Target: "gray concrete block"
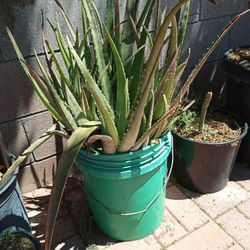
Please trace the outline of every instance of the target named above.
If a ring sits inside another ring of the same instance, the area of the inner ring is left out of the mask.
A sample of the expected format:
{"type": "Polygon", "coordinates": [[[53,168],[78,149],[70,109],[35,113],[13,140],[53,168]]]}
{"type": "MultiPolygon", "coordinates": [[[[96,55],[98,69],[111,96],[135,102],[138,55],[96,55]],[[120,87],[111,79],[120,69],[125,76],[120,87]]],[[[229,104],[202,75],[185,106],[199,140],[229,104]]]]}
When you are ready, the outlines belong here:
{"type": "Polygon", "coordinates": [[[240,19],[238,23],[233,27],[230,33],[230,37],[229,48],[235,48],[241,46],[249,46],[250,44],[250,13],[240,19]]]}
{"type": "MultiPolygon", "coordinates": [[[[46,9],[46,7],[44,8],[45,10],[44,14],[45,18],[45,30],[46,38],[52,45],[52,46],[55,50],[58,48],[54,34],[54,33],[47,20],[48,19],[55,27],[58,22],[65,38],[66,40],[66,36],[70,36],[71,38],[70,33],[62,14],[61,15],[61,11],[55,2],[56,1],[50,0],[51,4],[50,9],[46,9]]],[[[81,5],[82,7],[81,2],[80,0],[63,0],[65,1],[60,1],[63,6],[73,25],[73,27],[77,27],[81,35],[82,33],[82,23],[81,16],[82,18],[81,5]]]]}
{"type": "MultiPolygon", "coordinates": [[[[27,119],[23,120],[23,124],[27,133],[29,142],[31,143],[35,142],[44,132],[46,132],[54,123],[53,119],[48,111],[43,113],[32,116],[27,119]]],[[[53,136],[49,139],[36,150],[34,152],[34,160],[37,161],[47,158],[58,153],[62,151],[62,143],[60,139],[55,138],[55,136],[53,136]]]]}
{"type": "MultiPolygon", "coordinates": [[[[0,20],[0,43],[1,53],[5,61],[6,60],[10,60],[16,57],[15,53],[5,31],[5,25],[7,24],[10,28],[22,52],[25,56],[34,54],[33,50],[35,49],[38,53],[43,53],[42,44],[42,16],[41,11],[43,11],[46,37],[50,40],[54,41],[53,35],[46,18],[51,19],[52,23],[56,23],[56,19],[58,18],[59,23],[62,23],[62,29],[64,33],[68,34],[68,30],[66,28],[65,22],[62,21],[62,16],[60,11],[53,0],[39,1],[31,1],[32,3],[27,4],[20,6],[15,3],[16,1],[11,0],[12,4],[13,5],[9,4],[4,15],[9,15],[11,12],[12,18],[7,21],[2,18],[0,20]]],[[[72,1],[66,0],[62,2],[69,16],[74,24],[80,23],[81,11],[80,4],[80,0],[74,0],[72,1]]]]}
{"type": "MultiPolygon", "coordinates": [[[[200,9],[200,1],[195,0],[191,0],[191,1],[190,15],[189,22],[195,22],[199,21],[200,13],[199,15],[200,9]]],[[[167,13],[168,12],[176,5],[178,1],[176,0],[170,0],[170,1],[162,1],[162,4],[163,6],[166,5],[166,2],[167,2],[167,13]]]]}
{"type": "MultiPolygon", "coordinates": [[[[214,94],[213,102],[218,101],[221,91],[223,91],[223,87],[226,82],[226,74],[223,67],[222,63],[222,59],[218,61],[205,64],[200,71],[191,85],[189,90],[190,98],[199,97],[203,97],[206,93],[208,91],[212,91],[214,94]]],[[[189,68],[184,71],[183,76],[180,83],[178,87],[178,91],[188,78],[191,73],[193,69],[194,68],[189,68]]],[[[217,102],[218,105],[221,102],[217,102]]]]}
{"type": "MultiPolygon", "coordinates": [[[[19,62],[15,60],[15,62],[0,64],[0,117],[0,122],[8,121],[40,111],[45,110],[45,108],[38,97],[34,92],[31,84],[27,78],[19,62]]],[[[30,65],[35,68],[36,68],[34,60],[30,60],[30,65]]]]}
{"type": "Polygon", "coordinates": [[[24,55],[28,55],[33,54],[33,49],[37,49],[40,53],[42,44],[41,33],[41,8],[44,8],[44,2],[48,3],[48,1],[36,1],[36,3],[29,3],[22,6],[17,4],[12,0],[12,4],[8,4],[8,6],[4,15],[11,15],[8,21],[5,22],[2,20],[0,28],[0,47],[2,51],[2,54],[5,60],[9,60],[17,57],[16,56],[8,37],[5,31],[5,25],[8,25],[12,32],[21,50],[24,55]]]}
{"type": "MultiPolygon", "coordinates": [[[[34,54],[34,49],[39,53],[43,53],[41,36],[42,32],[42,21],[41,10],[43,11],[46,37],[55,49],[57,48],[53,33],[46,19],[49,19],[54,25],[58,19],[64,35],[69,35],[68,29],[62,17],[60,10],[52,0],[47,0],[46,3],[36,2],[32,4],[21,7],[19,6],[12,10],[13,18],[11,25],[11,29],[16,40],[22,52],[25,56],[34,54]]],[[[66,1],[62,2],[73,24],[79,26],[79,30],[81,30],[81,5],[79,0],[75,0],[73,1],[66,1]]],[[[4,60],[9,60],[16,57],[15,53],[3,27],[0,27],[0,43],[1,51],[4,60]]],[[[190,21],[198,21],[199,2],[193,0],[192,5],[192,9],[190,17],[190,21]]],[[[105,18],[105,2],[95,1],[97,8],[101,14],[101,18],[105,18]]],[[[125,9],[125,1],[121,1],[121,21],[124,20],[123,13],[125,9]]],[[[171,1],[168,6],[173,7],[176,1],[171,1]]]]}
{"type": "MultiPolygon", "coordinates": [[[[0,129],[3,135],[4,141],[6,145],[8,151],[16,156],[18,156],[27,148],[29,144],[25,132],[24,128],[22,124],[22,121],[18,120],[13,122],[5,123],[0,125],[0,129]]],[[[27,158],[27,159],[21,166],[28,164],[28,163],[33,161],[33,159],[32,154],[31,156],[27,158]]]]}
{"type": "Polygon", "coordinates": [[[18,178],[21,189],[23,193],[32,191],[39,188],[48,186],[49,185],[53,183],[53,179],[55,174],[57,163],[57,157],[52,157],[39,162],[34,162],[27,166],[21,169],[18,178]]]}
{"type": "Polygon", "coordinates": [[[222,93],[223,95],[223,91],[226,81],[226,74],[223,68],[222,61],[220,61],[213,63],[209,63],[204,66],[196,78],[193,84],[193,89],[194,93],[195,93],[201,97],[203,97],[207,91],[212,91],[213,93],[213,103],[220,104],[221,104],[221,100],[220,97],[222,93]]]}
{"type": "MultiPolygon", "coordinates": [[[[106,18],[106,1],[93,0],[98,10],[98,11],[100,14],[103,20],[106,18]]],[[[124,5],[125,1],[122,1],[119,3],[124,5]]]]}
{"type": "MultiPolygon", "coordinates": [[[[198,1],[191,1],[191,8],[190,13],[189,26],[188,26],[189,28],[192,22],[197,22],[199,19],[199,14],[200,2],[198,1]]],[[[160,67],[163,67],[164,63],[166,59],[168,46],[168,42],[167,44],[163,46],[161,54],[160,63],[160,67]]],[[[167,8],[168,12],[171,8],[173,8],[177,2],[176,0],[172,0],[168,2],[167,8]]],[[[168,31],[166,35],[166,37],[170,35],[170,29],[168,29],[168,31]]],[[[186,34],[186,38],[188,35],[189,29],[188,29],[186,34]]],[[[187,38],[186,41],[187,43],[187,38]]]]}
{"type": "MultiPolygon", "coordinates": [[[[52,126],[53,120],[49,112],[43,112],[38,114],[22,119],[6,123],[0,124],[0,130],[2,131],[4,139],[6,143],[8,150],[17,156],[21,154],[30,144],[34,142],[45,132],[52,126]]],[[[54,155],[62,151],[63,143],[60,138],[53,136],[47,141],[34,151],[34,154],[30,156],[28,161],[21,165],[24,165],[30,162],[39,161],[54,155]]]]}
{"type": "MultiPolygon", "coordinates": [[[[188,68],[189,67],[196,65],[204,53],[211,44],[217,37],[222,31],[229,21],[229,17],[225,17],[218,20],[208,20],[191,24],[188,27],[186,38],[184,43],[183,52],[184,59],[187,55],[189,47],[191,49],[191,54],[188,68]]],[[[223,57],[224,53],[228,47],[228,35],[226,35],[220,44],[215,50],[209,58],[208,61],[217,60],[223,57]]]]}
{"type": "Polygon", "coordinates": [[[248,3],[248,1],[246,0],[217,0],[216,2],[217,4],[215,5],[206,0],[201,0],[201,20],[206,19],[214,18],[224,16],[230,15],[241,12],[242,11],[246,9],[247,9],[248,3]]]}
{"type": "MultiPolygon", "coordinates": [[[[199,14],[200,6],[200,2],[195,0],[191,0],[191,6],[190,10],[189,23],[196,22],[199,20],[199,14]]],[[[162,19],[163,20],[170,11],[176,5],[178,1],[174,0],[169,0],[171,1],[161,1],[161,8],[163,12],[162,19]]],[[[153,19],[150,26],[150,30],[153,31],[154,31],[155,27],[154,24],[155,22],[154,17],[156,17],[156,11],[152,14],[153,19]]],[[[139,16],[145,5],[145,1],[142,1],[140,6],[139,7],[139,16]]]]}
{"type": "MultiPolygon", "coordinates": [[[[39,138],[47,129],[51,127],[54,122],[49,112],[43,112],[38,114],[27,117],[29,118],[20,119],[15,121],[4,123],[0,125],[0,130],[2,131],[4,139],[6,143],[8,151],[12,153],[17,156],[21,154],[24,150],[39,138]]],[[[49,139],[37,149],[34,152],[22,165],[22,166],[32,162],[40,161],[44,159],[62,152],[63,143],[60,137],[53,136],[49,139]]]]}

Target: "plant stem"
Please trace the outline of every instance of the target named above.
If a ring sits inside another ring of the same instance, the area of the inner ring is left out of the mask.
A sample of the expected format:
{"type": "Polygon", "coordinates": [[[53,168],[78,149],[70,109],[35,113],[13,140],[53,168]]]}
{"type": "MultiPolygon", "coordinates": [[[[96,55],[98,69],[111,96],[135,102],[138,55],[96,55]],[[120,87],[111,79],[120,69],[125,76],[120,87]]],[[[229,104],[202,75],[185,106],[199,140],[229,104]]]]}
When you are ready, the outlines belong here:
{"type": "Polygon", "coordinates": [[[209,106],[212,98],[213,94],[210,90],[209,92],[207,92],[203,102],[201,113],[200,115],[199,130],[200,133],[203,133],[204,126],[207,112],[209,106]]]}
{"type": "Polygon", "coordinates": [[[6,171],[8,170],[9,166],[8,155],[7,151],[3,138],[1,131],[0,132],[0,152],[2,156],[3,164],[6,171]]]}

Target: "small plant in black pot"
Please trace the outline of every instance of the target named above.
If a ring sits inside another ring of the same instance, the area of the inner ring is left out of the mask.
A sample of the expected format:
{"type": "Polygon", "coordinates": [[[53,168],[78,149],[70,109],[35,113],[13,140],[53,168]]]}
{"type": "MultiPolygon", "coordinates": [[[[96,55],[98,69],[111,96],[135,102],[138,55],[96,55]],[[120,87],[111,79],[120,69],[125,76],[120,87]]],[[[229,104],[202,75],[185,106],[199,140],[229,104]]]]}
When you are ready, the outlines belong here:
{"type": "MultiPolygon", "coordinates": [[[[250,122],[250,67],[250,46],[242,47],[243,48],[231,49],[225,53],[225,58],[224,63],[225,69],[227,73],[227,79],[224,96],[224,101],[226,108],[238,114],[249,124],[250,122]]],[[[237,159],[237,161],[247,164],[250,168],[250,156],[249,152],[250,148],[250,133],[248,133],[242,142],[237,159]]]]}
{"type": "MultiPolygon", "coordinates": [[[[31,228],[28,219],[27,213],[25,209],[17,179],[17,175],[19,171],[19,166],[4,182],[0,184],[0,249],[15,249],[26,250],[41,249],[37,239],[31,234],[31,228]]],[[[1,132],[0,133],[0,182],[9,168],[11,163],[15,160],[13,156],[9,156],[6,149],[1,132]]]]}
{"type": "Polygon", "coordinates": [[[208,110],[212,97],[212,92],[208,92],[205,97],[201,110],[196,108],[188,110],[181,114],[176,123],[174,129],[175,161],[174,170],[177,181],[184,187],[196,192],[203,193],[210,193],[218,191],[222,189],[227,185],[237,154],[242,139],[246,134],[248,129],[247,124],[242,123],[228,113],[214,110],[208,110]]]}

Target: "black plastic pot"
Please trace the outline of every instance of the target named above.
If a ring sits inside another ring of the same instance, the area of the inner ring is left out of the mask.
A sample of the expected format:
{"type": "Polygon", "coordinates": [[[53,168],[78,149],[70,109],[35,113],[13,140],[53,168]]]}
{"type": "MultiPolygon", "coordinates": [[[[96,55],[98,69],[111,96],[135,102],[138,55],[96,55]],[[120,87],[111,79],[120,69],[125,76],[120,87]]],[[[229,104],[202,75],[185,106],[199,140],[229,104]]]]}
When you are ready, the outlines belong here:
{"type": "MultiPolygon", "coordinates": [[[[227,80],[223,97],[224,97],[224,104],[226,109],[236,113],[241,116],[242,120],[250,124],[250,69],[244,67],[231,61],[227,60],[227,55],[233,50],[230,50],[225,54],[224,67],[227,74],[227,80]]],[[[246,136],[242,141],[241,147],[240,147],[237,159],[238,162],[247,163],[250,167],[250,133],[248,132],[246,136]]]]}
{"type": "Polygon", "coordinates": [[[186,188],[199,193],[212,193],[221,190],[227,185],[230,175],[242,138],[246,135],[248,127],[245,123],[241,136],[231,141],[220,143],[197,142],[183,137],[174,133],[173,132],[174,142],[174,174],[179,184],[186,188]]]}
{"type": "Polygon", "coordinates": [[[17,179],[17,175],[19,170],[17,168],[13,175],[3,183],[0,187],[0,237],[7,233],[15,235],[19,235],[29,239],[34,243],[37,249],[41,249],[40,245],[38,241],[31,233],[31,229],[28,218],[22,198],[21,192],[19,186],[17,179]]]}

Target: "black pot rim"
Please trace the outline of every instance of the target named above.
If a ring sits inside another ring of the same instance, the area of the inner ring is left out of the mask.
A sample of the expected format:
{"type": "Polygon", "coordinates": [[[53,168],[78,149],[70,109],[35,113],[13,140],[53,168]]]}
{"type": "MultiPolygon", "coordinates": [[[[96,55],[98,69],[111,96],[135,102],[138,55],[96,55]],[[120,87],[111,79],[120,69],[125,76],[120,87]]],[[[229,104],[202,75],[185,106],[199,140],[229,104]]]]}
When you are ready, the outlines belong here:
{"type": "Polygon", "coordinates": [[[241,127],[243,129],[242,134],[235,138],[235,139],[224,142],[202,142],[193,140],[186,137],[184,137],[181,135],[173,131],[171,132],[176,136],[182,138],[182,139],[190,142],[199,144],[204,145],[212,145],[221,146],[234,143],[234,142],[242,140],[247,133],[248,131],[248,127],[247,123],[243,123],[245,124],[241,127]]]}

